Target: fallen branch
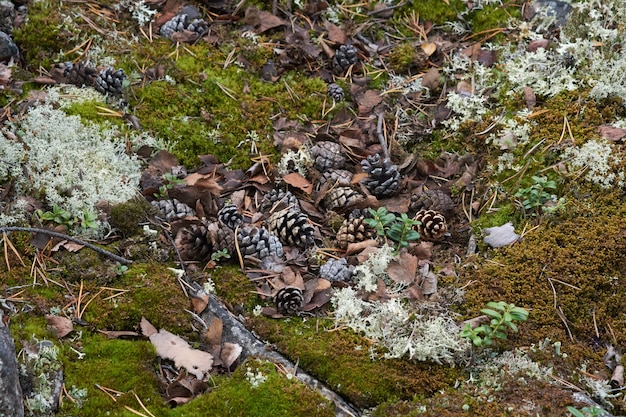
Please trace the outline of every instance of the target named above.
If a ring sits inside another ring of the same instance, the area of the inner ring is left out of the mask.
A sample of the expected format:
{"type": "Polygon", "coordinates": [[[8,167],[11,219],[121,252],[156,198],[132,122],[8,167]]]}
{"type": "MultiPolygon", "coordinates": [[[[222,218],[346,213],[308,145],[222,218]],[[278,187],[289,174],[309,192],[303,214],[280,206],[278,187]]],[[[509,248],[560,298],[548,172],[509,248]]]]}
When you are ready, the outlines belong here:
{"type": "MultiPolygon", "coordinates": [[[[249,356],[257,357],[271,361],[280,365],[287,369],[295,369],[295,365],[278,352],[267,350],[267,345],[254,336],[242,323],[238,321],[232,313],[222,305],[214,295],[209,296],[209,305],[202,315],[209,315],[202,318],[208,323],[212,320],[214,316],[218,318],[223,322],[224,340],[232,343],[236,343],[242,346],[242,358],[249,356]]],[[[321,382],[308,374],[299,370],[295,376],[310,388],[315,390],[335,404],[336,417],[355,417],[361,415],[358,410],[321,382]]]]}
{"type": "Polygon", "coordinates": [[[48,236],[71,241],[88,248],[121,264],[128,265],[132,263],[132,261],[114,254],[106,250],[80,239],[61,233],[41,228],[19,227],[0,227],[0,233],[13,232],[19,232],[40,233],[48,236]]]}

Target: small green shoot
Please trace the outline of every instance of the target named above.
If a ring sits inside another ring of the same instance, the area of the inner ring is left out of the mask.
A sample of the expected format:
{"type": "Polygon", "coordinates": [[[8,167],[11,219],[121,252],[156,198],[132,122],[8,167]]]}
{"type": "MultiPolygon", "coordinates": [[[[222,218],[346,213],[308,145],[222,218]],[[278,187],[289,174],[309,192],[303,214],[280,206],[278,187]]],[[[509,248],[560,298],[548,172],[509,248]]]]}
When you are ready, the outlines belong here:
{"type": "Polygon", "coordinates": [[[231,257],[226,248],[225,248],[211,254],[211,261],[218,262],[223,259],[230,259],[230,257],[231,257]]]}
{"type": "Polygon", "coordinates": [[[69,226],[73,225],[79,220],[69,212],[61,208],[55,204],[52,211],[48,211],[44,212],[40,209],[35,212],[37,216],[41,222],[47,221],[56,223],[56,224],[69,226]]]}
{"type": "Polygon", "coordinates": [[[172,189],[177,185],[184,184],[184,180],[178,178],[174,175],[170,173],[163,174],[164,184],[159,187],[159,192],[154,194],[155,198],[161,199],[165,199],[169,197],[168,190],[172,189]]]}
{"type": "Polygon", "coordinates": [[[381,207],[376,210],[369,208],[369,213],[372,217],[364,219],[365,223],[376,230],[378,236],[386,239],[390,239],[396,243],[395,251],[398,252],[401,248],[409,246],[409,242],[419,240],[420,234],[414,228],[421,222],[409,218],[405,212],[398,216],[389,212],[386,207],[381,207]]]}
{"type": "Polygon", "coordinates": [[[116,262],[116,272],[117,276],[120,276],[124,274],[128,271],[128,266],[122,264],[118,262],[116,262]]]}
{"type": "Polygon", "coordinates": [[[522,322],[527,320],[529,313],[526,309],[501,301],[499,302],[491,302],[487,303],[487,308],[481,309],[481,312],[491,318],[490,323],[473,328],[469,322],[461,332],[460,336],[471,340],[475,346],[491,346],[494,339],[507,339],[506,329],[509,328],[517,334],[518,328],[514,321],[522,322]]]}
{"type": "Polygon", "coordinates": [[[596,406],[590,407],[584,407],[580,410],[572,406],[568,406],[567,411],[574,417],[596,417],[607,416],[609,415],[606,411],[601,408],[596,406]]]}
{"type": "Polygon", "coordinates": [[[533,183],[530,187],[524,188],[520,188],[514,196],[522,200],[519,202],[526,212],[531,212],[533,216],[542,213],[551,213],[562,207],[564,202],[564,198],[558,199],[556,195],[549,192],[557,190],[557,184],[555,180],[550,180],[545,176],[532,176],[533,183]]]}

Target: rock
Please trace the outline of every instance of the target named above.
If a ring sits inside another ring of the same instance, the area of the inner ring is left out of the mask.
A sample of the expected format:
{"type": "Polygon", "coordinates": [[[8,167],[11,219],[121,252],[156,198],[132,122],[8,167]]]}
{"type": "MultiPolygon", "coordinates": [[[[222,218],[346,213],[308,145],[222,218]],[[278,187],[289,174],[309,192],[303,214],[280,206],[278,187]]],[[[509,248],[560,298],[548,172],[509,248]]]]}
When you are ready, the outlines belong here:
{"type": "Polygon", "coordinates": [[[20,417],[24,417],[24,409],[21,386],[19,382],[19,375],[14,342],[10,333],[9,329],[2,320],[3,315],[0,309],[0,415],[7,416],[20,417]]]}
{"type": "Polygon", "coordinates": [[[564,1],[556,0],[536,0],[529,3],[524,11],[524,18],[531,20],[540,10],[544,10],[549,16],[553,16],[556,18],[555,27],[561,27],[565,25],[572,9],[572,5],[564,1]]]}
{"type": "Polygon", "coordinates": [[[8,34],[13,33],[14,26],[13,22],[15,17],[15,5],[10,1],[4,0],[0,0],[0,30],[8,34]]]}
{"type": "Polygon", "coordinates": [[[17,58],[19,55],[19,50],[17,46],[10,36],[6,33],[0,30],[0,61],[7,61],[12,58],[17,58]]]}

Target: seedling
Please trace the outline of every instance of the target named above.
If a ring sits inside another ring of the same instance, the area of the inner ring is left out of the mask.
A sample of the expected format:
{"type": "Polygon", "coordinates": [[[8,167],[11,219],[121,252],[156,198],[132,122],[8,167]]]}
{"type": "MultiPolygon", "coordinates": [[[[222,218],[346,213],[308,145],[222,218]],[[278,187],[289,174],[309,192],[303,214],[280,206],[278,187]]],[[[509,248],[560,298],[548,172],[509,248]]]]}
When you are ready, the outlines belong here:
{"type": "Polygon", "coordinates": [[[184,180],[178,178],[174,175],[170,173],[165,173],[163,177],[165,183],[159,187],[159,192],[153,195],[157,198],[164,199],[169,198],[168,191],[176,186],[184,183],[184,180]]]}
{"type": "Polygon", "coordinates": [[[578,409],[572,406],[568,406],[567,411],[574,417],[596,417],[607,416],[609,415],[606,411],[601,408],[596,406],[590,407],[583,407],[582,409],[578,409]]]}
{"type": "Polygon", "coordinates": [[[409,242],[419,240],[420,234],[413,228],[421,223],[410,218],[404,212],[399,216],[389,212],[385,207],[381,207],[376,210],[369,208],[369,212],[372,217],[364,219],[365,223],[376,230],[378,236],[386,239],[390,239],[396,243],[395,251],[397,252],[402,248],[408,246],[409,242]]]}
{"type": "Polygon", "coordinates": [[[556,181],[550,180],[545,176],[532,176],[533,184],[529,187],[519,189],[514,196],[521,199],[521,204],[525,210],[534,214],[539,214],[540,212],[554,212],[555,202],[557,207],[562,206],[563,202],[563,199],[557,199],[556,195],[549,192],[549,190],[554,191],[557,187],[556,181]],[[548,203],[552,203],[552,207],[545,206],[548,203]]]}
{"type": "Polygon", "coordinates": [[[491,318],[490,323],[473,328],[470,323],[467,323],[460,336],[471,340],[475,346],[491,346],[494,339],[506,339],[507,335],[506,331],[507,327],[517,334],[518,328],[514,321],[522,322],[527,320],[529,312],[525,309],[517,306],[500,301],[501,302],[491,302],[487,303],[487,308],[484,308],[480,311],[491,318]]]}
{"type": "Polygon", "coordinates": [[[48,211],[44,212],[41,210],[37,210],[36,213],[37,216],[41,222],[48,221],[56,223],[60,225],[72,226],[74,224],[79,220],[69,212],[61,208],[55,204],[52,211],[48,211]]]}

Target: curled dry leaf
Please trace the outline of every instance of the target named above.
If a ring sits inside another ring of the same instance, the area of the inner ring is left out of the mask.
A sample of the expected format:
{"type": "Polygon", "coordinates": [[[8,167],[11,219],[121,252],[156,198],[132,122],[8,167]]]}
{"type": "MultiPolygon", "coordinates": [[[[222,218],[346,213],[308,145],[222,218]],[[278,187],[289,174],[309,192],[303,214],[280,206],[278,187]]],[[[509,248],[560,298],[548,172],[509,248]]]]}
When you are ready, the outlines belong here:
{"type": "Polygon", "coordinates": [[[220,353],[220,357],[223,367],[229,370],[234,363],[235,363],[240,356],[243,350],[241,345],[228,342],[225,342],[220,353]]]}
{"type": "Polygon", "coordinates": [[[195,313],[199,314],[203,312],[207,306],[209,301],[209,296],[205,291],[201,291],[191,295],[191,299],[194,310],[195,313]]]}
{"type": "Polygon", "coordinates": [[[73,331],[73,325],[71,320],[65,317],[56,316],[52,315],[46,315],[47,324],[53,328],[57,337],[61,338],[73,331]]]}
{"type": "Polygon", "coordinates": [[[437,276],[430,270],[430,266],[427,262],[419,271],[420,277],[420,285],[421,291],[425,296],[429,296],[437,292],[437,282],[438,284],[437,276]]]}
{"type": "Polygon", "coordinates": [[[184,339],[166,330],[162,329],[157,332],[155,327],[143,317],[140,326],[145,335],[149,335],[149,339],[155,347],[157,355],[162,358],[172,360],[177,368],[185,368],[188,373],[201,380],[209,373],[213,365],[213,356],[209,353],[197,349],[193,349],[184,339]]]}
{"type": "Polygon", "coordinates": [[[313,188],[312,183],[297,172],[293,172],[283,176],[283,180],[288,184],[301,190],[308,194],[312,192],[313,188]]]}
{"type": "Polygon", "coordinates": [[[603,138],[613,141],[619,141],[626,137],[626,129],[617,128],[610,125],[605,124],[598,127],[598,131],[603,138]]]}
{"type": "Polygon", "coordinates": [[[520,237],[520,235],[516,234],[513,226],[511,222],[509,222],[501,226],[499,226],[483,229],[486,235],[484,238],[484,242],[494,248],[502,247],[510,245],[517,241],[520,237]]]}

